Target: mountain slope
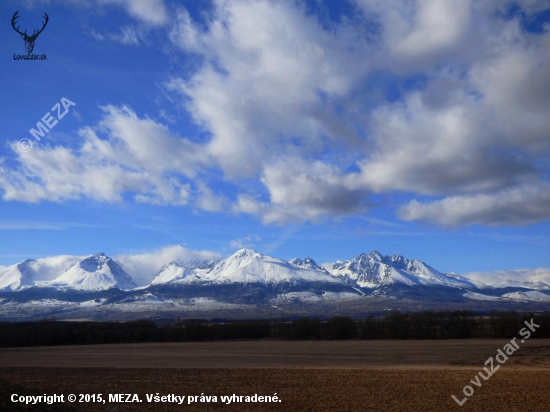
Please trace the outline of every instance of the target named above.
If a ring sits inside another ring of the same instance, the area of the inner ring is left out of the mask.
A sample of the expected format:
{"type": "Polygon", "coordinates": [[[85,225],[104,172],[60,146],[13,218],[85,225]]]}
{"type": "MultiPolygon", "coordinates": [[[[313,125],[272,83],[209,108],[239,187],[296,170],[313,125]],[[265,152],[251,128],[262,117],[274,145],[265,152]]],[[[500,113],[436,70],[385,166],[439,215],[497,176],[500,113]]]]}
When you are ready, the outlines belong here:
{"type": "Polygon", "coordinates": [[[0,291],[19,291],[26,288],[34,286],[36,282],[51,280],[58,276],[83,259],[82,257],[69,255],[54,256],[36,259],[28,259],[23,262],[8,267],[7,270],[0,274],[0,291]]]}
{"type": "Polygon", "coordinates": [[[330,275],[330,273],[324,268],[316,263],[312,258],[308,257],[306,259],[302,260],[298,258],[295,258],[289,261],[289,263],[295,266],[307,268],[315,270],[322,273],[330,275]]]}
{"type": "Polygon", "coordinates": [[[36,282],[36,286],[63,289],[71,289],[85,291],[96,291],[114,288],[125,290],[135,288],[136,284],[120,265],[103,253],[99,253],[83,260],[73,266],[52,281],[40,282],[36,282]]]}
{"type": "Polygon", "coordinates": [[[36,274],[34,270],[31,267],[31,263],[36,261],[28,259],[21,263],[9,267],[7,271],[0,275],[0,291],[18,291],[34,285],[34,278],[36,274]]]}
{"type": "Polygon", "coordinates": [[[322,313],[325,307],[347,305],[354,310],[362,311],[372,307],[373,302],[379,305],[388,305],[392,302],[399,302],[398,308],[419,309],[430,305],[497,304],[508,305],[539,304],[543,309],[550,304],[550,293],[545,293],[546,284],[536,285],[542,289],[533,293],[519,277],[505,288],[494,287],[453,273],[445,274],[418,260],[410,260],[400,255],[384,256],[376,251],[358,256],[348,261],[320,265],[310,258],[287,261],[260,254],[250,249],[242,249],[225,259],[215,261],[171,262],[162,267],[148,286],[137,288],[128,273],[112,259],[102,253],[84,259],[67,255],[26,261],[6,268],[0,276],[0,317],[11,311],[15,317],[19,316],[18,308],[27,308],[33,316],[40,313],[65,313],[68,307],[85,312],[97,308],[98,313],[105,313],[159,310],[172,311],[174,317],[188,310],[213,310],[246,307],[253,311],[278,311],[285,307],[291,307],[301,313],[322,313]]]}
{"type": "Polygon", "coordinates": [[[362,288],[372,289],[395,284],[403,284],[408,286],[423,285],[437,285],[462,288],[475,288],[476,286],[470,281],[455,275],[451,276],[443,274],[422,262],[417,260],[409,260],[397,254],[390,256],[382,256],[378,251],[373,251],[368,255],[362,254],[355,258],[344,262],[338,261],[331,265],[323,265],[333,277],[340,279],[344,282],[362,288]]]}
{"type": "Polygon", "coordinates": [[[300,284],[315,283],[341,284],[338,280],[332,277],[327,273],[310,268],[297,266],[283,260],[261,254],[249,249],[241,249],[226,259],[215,262],[206,262],[202,265],[184,265],[173,262],[163,268],[150,284],[168,283],[189,284],[248,284],[252,283],[266,286],[282,283],[300,284]]]}

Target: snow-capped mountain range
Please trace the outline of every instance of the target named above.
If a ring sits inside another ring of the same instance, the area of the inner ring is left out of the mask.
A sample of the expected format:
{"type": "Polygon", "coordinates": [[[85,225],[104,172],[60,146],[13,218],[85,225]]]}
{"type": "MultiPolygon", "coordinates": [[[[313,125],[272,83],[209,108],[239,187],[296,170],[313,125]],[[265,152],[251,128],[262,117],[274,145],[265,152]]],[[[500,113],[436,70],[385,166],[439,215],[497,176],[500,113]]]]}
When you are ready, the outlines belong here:
{"type": "Polygon", "coordinates": [[[287,261],[264,255],[249,249],[242,249],[225,259],[213,261],[170,262],[163,266],[148,285],[137,287],[131,276],[114,260],[102,253],[87,257],[59,257],[25,261],[7,268],[0,276],[0,316],[4,305],[25,302],[53,305],[76,301],[93,306],[108,304],[121,307],[142,302],[158,305],[169,304],[174,306],[180,299],[218,305],[253,304],[262,303],[274,306],[290,302],[312,302],[363,299],[370,297],[382,297],[408,299],[450,298],[465,301],[511,301],[550,302],[550,285],[544,282],[523,282],[516,280],[501,283],[505,286],[497,289],[478,280],[471,280],[453,273],[445,274],[418,260],[410,260],[400,255],[384,256],[375,250],[350,260],[319,264],[310,258],[287,261]],[[51,280],[43,280],[46,273],[51,280]]]}
{"type": "Polygon", "coordinates": [[[35,282],[36,287],[43,287],[60,289],[87,290],[104,290],[112,288],[117,288],[121,290],[128,290],[136,287],[135,283],[119,264],[107,256],[103,252],[82,260],[51,281],[35,282]]]}
{"type": "Polygon", "coordinates": [[[475,287],[471,281],[454,275],[450,276],[441,273],[419,260],[409,260],[397,254],[390,256],[382,256],[378,251],[373,251],[368,255],[362,254],[352,260],[343,262],[339,261],[331,265],[323,265],[329,274],[357,287],[370,289],[395,284],[403,284],[408,286],[421,285],[436,285],[469,288],[475,287]]]}
{"type": "Polygon", "coordinates": [[[228,284],[232,283],[269,285],[287,283],[296,284],[319,283],[340,284],[341,282],[324,271],[319,272],[311,267],[294,263],[296,259],[290,262],[264,255],[248,249],[242,249],[226,259],[217,262],[213,261],[193,262],[186,264],[180,264],[173,262],[163,268],[152,281],[151,285],[166,283],[183,285],[188,284],[228,284]]]}
{"type": "MultiPolygon", "coordinates": [[[[214,261],[171,262],[162,267],[148,286],[170,285],[254,284],[271,285],[287,283],[294,284],[323,283],[335,285],[347,285],[362,289],[372,289],[398,284],[409,286],[421,285],[426,286],[433,285],[469,289],[489,289],[490,285],[454,274],[443,274],[420,260],[410,260],[398,254],[391,256],[384,256],[375,250],[368,255],[363,253],[351,260],[339,261],[319,265],[311,258],[301,259],[297,258],[287,261],[264,255],[249,249],[242,249],[225,259],[214,261]]],[[[85,258],[73,257],[67,260],[65,270],[59,262],[56,269],[62,272],[52,280],[44,281],[39,279],[45,270],[52,271],[52,264],[45,259],[41,266],[35,260],[29,259],[9,267],[5,272],[0,274],[0,292],[19,291],[32,287],[41,288],[70,289],[84,291],[96,291],[114,288],[125,290],[135,289],[136,285],[129,274],[115,261],[102,252],[85,258]]],[[[544,282],[524,282],[516,280],[500,280],[500,288],[513,287],[537,290],[550,290],[550,285],[544,282]]]]}

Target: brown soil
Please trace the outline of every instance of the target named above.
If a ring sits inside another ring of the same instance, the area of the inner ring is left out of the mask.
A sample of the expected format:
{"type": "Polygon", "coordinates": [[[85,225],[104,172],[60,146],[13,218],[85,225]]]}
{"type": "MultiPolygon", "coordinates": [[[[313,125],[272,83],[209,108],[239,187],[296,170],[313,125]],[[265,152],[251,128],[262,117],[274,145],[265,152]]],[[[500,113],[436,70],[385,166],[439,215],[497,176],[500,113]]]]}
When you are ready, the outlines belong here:
{"type": "MultiPolygon", "coordinates": [[[[470,382],[482,368],[484,361],[507,342],[498,340],[465,340],[461,341],[364,341],[342,342],[220,342],[197,344],[110,345],[100,346],[15,349],[0,350],[0,378],[48,394],[92,394],[137,393],[144,402],[124,404],[122,411],[206,411],[206,403],[181,404],[147,403],[145,394],[216,395],[219,402],[208,404],[208,411],[499,411],[547,411],[550,400],[550,340],[529,340],[487,381],[480,379],[481,388],[470,382]],[[271,395],[275,393],[281,399],[281,403],[238,403],[227,405],[221,403],[220,395],[271,395]],[[467,384],[476,391],[461,408],[451,397],[464,398],[462,391],[467,384]]],[[[82,411],[111,411],[115,405],[83,403],[75,405],[82,411]]]]}
{"type": "MultiPolygon", "coordinates": [[[[510,340],[492,339],[471,339],[434,341],[415,340],[401,341],[260,341],[181,343],[131,344],[14,348],[0,348],[0,367],[59,367],[144,368],[337,368],[390,368],[423,369],[449,367],[478,369],[488,357],[496,355],[497,349],[502,348],[510,340]]],[[[522,344],[518,342],[520,347],[506,363],[506,368],[535,369],[550,369],[550,339],[531,339],[522,344]]]]}

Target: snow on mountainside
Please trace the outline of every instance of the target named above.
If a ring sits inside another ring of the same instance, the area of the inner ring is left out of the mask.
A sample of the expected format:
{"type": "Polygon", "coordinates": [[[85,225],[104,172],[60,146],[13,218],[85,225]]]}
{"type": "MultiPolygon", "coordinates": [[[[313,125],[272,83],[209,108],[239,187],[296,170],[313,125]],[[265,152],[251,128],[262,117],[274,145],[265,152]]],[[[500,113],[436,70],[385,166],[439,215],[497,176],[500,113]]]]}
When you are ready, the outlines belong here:
{"type": "Polygon", "coordinates": [[[508,287],[521,288],[536,290],[550,290],[550,269],[546,268],[540,268],[536,269],[527,269],[505,270],[489,272],[475,272],[462,275],[473,282],[480,281],[494,288],[504,288],[508,287]]]}
{"type": "Polygon", "coordinates": [[[441,273],[422,262],[417,260],[409,260],[397,254],[390,256],[382,256],[378,251],[373,251],[368,255],[362,254],[355,258],[344,262],[338,261],[331,265],[324,265],[331,275],[349,284],[363,288],[375,288],[395,284],[402,284],[410,286],[419,285],[436,285],[454,287],[475,288],[474,284],[465,278],[454,276],[449,276],[441,273]]]}
{"type": "Polygon", "coordinates": [[[49,299],[53,291],[62,293],[77,290],[81,292],[96,292],[116,288],[122,290],[133,290],[132,294],[121,298],[140,301],[142,294],[150,293],[158,304],[171,299],[193,299],[199,297],[242,304],[264,301],[283,302],[300,301],[307,302],[357,298],[361,296],[384,296],[396,298],[407,296],[416,298],[426,290],[422,288],[414,290],[405,286],[434,287],[434,297],[460,296],[475,300],[550,302],[550,272],[545,269],[494,272],[493,277],[480,273],[462,276],[452,273],[444,274],[418,260],[410,260],[400,255],[384,256],[376,251],[358,256],[350,260],[320,265],[310,258],[286,261],[261,254],[249,249],[242,249],[225,259],[214,261],[171,262],[161,268],[149,285],[137,288],[133,280],[118,263],[102,253],[85,258],[65,255],[26,261],[4,268],[0,276],[0,293],[26,293],[34,299],[49,299]],[[25,292],[32,285],[38,287],[25,292]],[[489,284],[482,283],[487,278],[489,284]]]}
{"type": "Polygon", "coordinates": [[[299,284],[304,283],[318,283],[341,284],[338,280],[325,273],[306,267],[299,267],[283,260],[263,255],[252,250],[246,249],[241,249],[228,258],[215,262],[205,262],[201,265],[184,265],[173,262],[163,268],[150,285],[165,283],[190,284],[202,283],[215,284],[230,284],[239,283],[246,284],[255,283],[266,285],[285,283],[299,284]]]}
{"type": "Polygon", "coordinates": [[[320,266],[312,259],[308,257],[306,259],[302,260],[298,258],[295,258],[289,261],[290,264],[300,267],[310,268],[328,275],[330,274],[326,269],[320,266]]]}
{"type": "Polygon", "coordinates": [[[35,273],[30,266],[33,261],[29,259],[22,262],[22,263],[10,266],[7,271],[0,275],[0,291],[17,291],[34,285],[34,279],[35,273]]]}
{"type": "Polygon", "coordinates": [[[114,287],[123,290],[131,289],[136,287],[135,283],[129,275],[124,271],[120,265],[103,253],[99,253],[83,260],[73,266],[52,281],[36,282],[36,286],[45,287],[51,287],[61,289],[69,289],[90,291],[105,290],[114,287]]]}
{"type": "Polygon", "coordinates": [[[206,261],[196,262],[192,261],[186,263],[172,262],[164,266],[150,283],[150,285],[157,285],[171,283],[188,283],[199,282],[202,278],[200,274],[205,271],[210,270],[219,262],[215,261],[206,261]]]}
{"type": "Polygon", "coordinates": [[[503,295],[503,297],[521,301],[539,301],[550,302],[550,295],[547,295],[538,291],[533,291],[521,292],[517,292],[509,293],[503,295]]]}
{"type": "Polygon", "coordinates": [[[68,269],[76,263],[83,259],[82,257],[67,255],[62,255],[43,258],[35,259],[28,259],[21,263],[10,266],[2,273],[0,273],[0,291],[18,291],[33,286],[36,281],[47,280],[53,279],[68,269]]]}

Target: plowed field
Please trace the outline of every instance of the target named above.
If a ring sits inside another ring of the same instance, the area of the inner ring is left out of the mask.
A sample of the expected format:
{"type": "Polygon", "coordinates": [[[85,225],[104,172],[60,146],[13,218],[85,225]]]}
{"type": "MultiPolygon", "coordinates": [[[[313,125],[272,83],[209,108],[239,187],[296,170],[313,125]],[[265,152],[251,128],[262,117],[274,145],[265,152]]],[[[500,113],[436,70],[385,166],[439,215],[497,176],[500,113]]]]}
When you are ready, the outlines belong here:
{"type": "MultiPolygon", "coordinates": [[[[526,342],[487,380],[479,379],[480,387],[470,382],[483,367],[486,359],[496,354],[507,342],[499,340],[463,340],[458,341],[364,341],[328,342],[229,342],[135,345],[114,345],[44,348],[6,349],[0,350],[0,376],[3,380],[48,394],[103,394],[104,399],[114,393],[137,394],[143,402],[122,404],[122,411],[376,411],[550,411],[550,340],[531,340],[526,342]],[[161,394],[218,396],[218,402],[185,404],[147,402],[146,394],[161,394]],[[222,403],[220,397],[234,394],[244,396],[258,395],[271,396],[276,393],[281,403],[222,403]],[[475,391],[461,407],[450,397],[464,398],[463,389],[468,384],[475,391]]],[[[75,403],[76,410],[84,411],[111,411],[117,404],[75,403]]]]}

